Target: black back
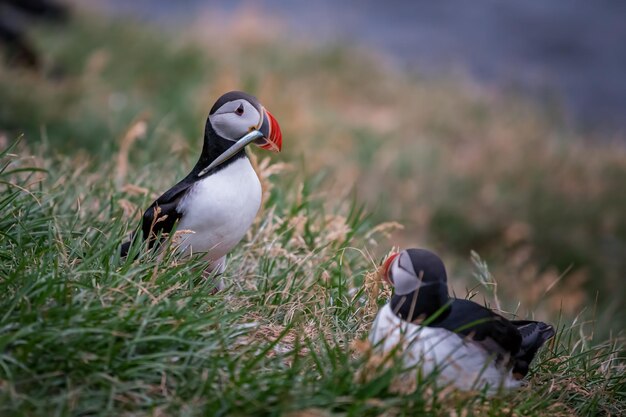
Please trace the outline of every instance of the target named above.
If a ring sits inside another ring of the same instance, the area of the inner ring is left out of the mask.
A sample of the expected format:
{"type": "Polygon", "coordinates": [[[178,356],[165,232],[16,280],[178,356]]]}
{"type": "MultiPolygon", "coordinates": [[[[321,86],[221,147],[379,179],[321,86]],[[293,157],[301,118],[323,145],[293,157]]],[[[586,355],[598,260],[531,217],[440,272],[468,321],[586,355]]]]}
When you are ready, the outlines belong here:
{"type": "Polygon", "coordinates": [[[442,319],[434,321],[430,326],[444,328],[461,335],[466,336],[489,347],[489,351],[497,351],[497,353],[508,353],[514,355],[520,350],[522,339],[521,335],[516,326],[510,321],[487,308],[469,300],[461,299],[450,299],[449,308],[449,313],[442,319]],[[497,345],[491,346],[491,341],[497,345]]]}

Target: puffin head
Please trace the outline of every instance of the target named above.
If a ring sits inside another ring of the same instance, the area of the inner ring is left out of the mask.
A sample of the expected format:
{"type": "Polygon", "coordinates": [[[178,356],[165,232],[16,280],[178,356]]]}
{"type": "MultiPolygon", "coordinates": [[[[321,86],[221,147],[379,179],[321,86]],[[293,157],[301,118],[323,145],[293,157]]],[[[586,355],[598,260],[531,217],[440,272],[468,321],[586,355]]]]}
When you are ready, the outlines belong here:
{"type": "Polygon", "coordinates": [[[394,294],[391,301],[393,310],[405,320],[412,321],[421,316],[428,316],[435,313],[448,302],[447,275],[443,262],[436,254],[424,249],[408,249],[390,256],[385,263],[383,269],[383,276],[394,288],[394,294]]]}
{"type": "Polygon", "coordinates": [[[231,91],[221,96],[215,103],[209,113],[208,120],[216,134],[221,138],[235,143],[249,133],[257,130],[263,135],[252,142],[263,149],[280,152],[282,145],[282,133],[276,120],[269,111],[262,106],[256,97],[240,91],[231,91]]]}
{"type": "MultiPolygon", "coordinates": [[[[221,96],[215,103],[211,109],[208,117],[205,135],[205,149],[211,149],[219,154],[210,158],[210,164],[202,169],[197,175],[202,176],[225,162],[242,151],[248,144],[253,143],[263,149],[280,152],[282,145],[282,135],[280,127],[272,114],[261,105],[256,97],[240,91],[231,91],[221,96]]],[[[204,164],[205,158],[201,158],[200,163],[204,164]]]]}

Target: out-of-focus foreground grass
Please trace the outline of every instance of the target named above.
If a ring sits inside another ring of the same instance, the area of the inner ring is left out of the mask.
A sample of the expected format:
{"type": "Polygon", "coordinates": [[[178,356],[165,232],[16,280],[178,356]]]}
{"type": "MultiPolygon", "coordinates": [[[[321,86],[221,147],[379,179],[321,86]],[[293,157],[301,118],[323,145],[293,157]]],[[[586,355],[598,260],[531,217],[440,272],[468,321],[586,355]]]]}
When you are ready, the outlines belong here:
{"type": "Polygon", "coordinates": [[[5,197],[4,275],[3,395],[13,410],[42,410],[51,399],[58,414],[145,409],[164,413],[182,405],[192,415],[198,410],[278,413],[312,407],[361,415],[386,410],[441,413],[457,410],[511,414],[619,412],[624,407],[623,366],[617,356],[623,345],[607,336],[621,330],[625,322],[626,260],[626,147],[588,140],[564,129],[551,113],[516,98],[476,91],[455,79],[426,80],[387,67],[372,55],[341,46],[313,46],[288,41],[248,14],[227,23],[209,20],[178,37],[126,23],[99,22],[88,16],[60,31],[42,29],[34,36],[53,77],[0,68],[0,130],[3,149],[24,133],[7,172],[5,197]],[[469,258],[472,249],[488,261],[506,307],[522,316],[567,323],[535,374],[532,386],[504,402],[462,397],[452,401],[431,393],[428,381],[409,397],[395,398],[389,371],[362,380],[353,377],[367,367],[346,347],[366,330],[374,315],[378,285],[364,279],[374,267],[365,251],[378,261],[393,245],[430,247],[442,252],[458,296],[473,286],[469,258]],[[255,93],[280,121],[284,138],[283,164],[261,165],[268,200],[247,242],[235,251],[228,274],[236,289],[213,297],[197,272],[174,259],[149,257],[115,267],[117,245],[138,219],[141,207],[184,175],[198,156],[206,114],[216,96],[235,88],[255,93]],[[362,216],[353,200],[366,202],[368,218],[362,216]],[[48,171],[13,171],[27,167],[40,167],[48,171]],[[36,277],[24,287],[25,276],[36,277]]]}

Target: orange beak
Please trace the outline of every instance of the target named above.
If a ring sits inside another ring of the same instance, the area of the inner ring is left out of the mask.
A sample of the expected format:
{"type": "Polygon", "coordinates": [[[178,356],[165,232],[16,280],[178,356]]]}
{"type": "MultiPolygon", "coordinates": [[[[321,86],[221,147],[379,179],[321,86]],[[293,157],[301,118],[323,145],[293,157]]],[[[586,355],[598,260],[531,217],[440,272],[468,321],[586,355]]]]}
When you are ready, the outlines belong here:
{"type": "Polygon", "coordinates": [[[254,142],[260,147],[260,148],[276,152],[280,152],[282,148],[282,133],[278,123],[271,113],[267,110],[263,108],[263,121],[259,130],[264,136],[264,137],[254,142]]]}
{"type": "Polygon", "coordinates": [[[392,253],[387,259],[384,264],[383,267],[383,279],[393,286],[394,284],[391,277],[390,276],[389,272],[391,265],[396,258],[399,254],[400,253],[392,253]]]}

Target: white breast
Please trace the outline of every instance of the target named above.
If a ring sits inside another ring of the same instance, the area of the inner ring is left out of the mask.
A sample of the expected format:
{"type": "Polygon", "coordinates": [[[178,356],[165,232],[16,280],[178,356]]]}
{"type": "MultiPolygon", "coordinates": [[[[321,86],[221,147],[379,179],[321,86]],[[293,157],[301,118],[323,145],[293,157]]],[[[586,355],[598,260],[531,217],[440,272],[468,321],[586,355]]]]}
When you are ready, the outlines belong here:
{"type": "Polygon", "coordinates": [[[474,342],[462,338],[458,335],[445,329],[425,327],[409,323],[398,318],[393,312],[388,303],[379,312],[370,332],[370,341],[375,348],[387,352],[391,351],[397,346],[405,366],[411,368],[414,373],[419,367],[424,376],[436,372],[438,382],[440,386],[452,385],[461,390],[483,390],[486,386],[488,395],[494,395],[500,388],[508,389],[520,387],[522,383],[512,377],[511,370],[507,369],[501,364],[481,346],[474,342]]]}
{"type": "Polygon", "coordinates": [[[192,253],[205,252],[207,260],[216,261],[229,252],[243,237],[253,222],[261,203],[261,197],[262,191],[260,182],[248,159],[244,157],[236,160],[223,169],[197,182],[181,200],[176,209],[182,214],[177,230],[190,230],[195,233],[184,234],[180,244],[181,249],[192,253]]]}

